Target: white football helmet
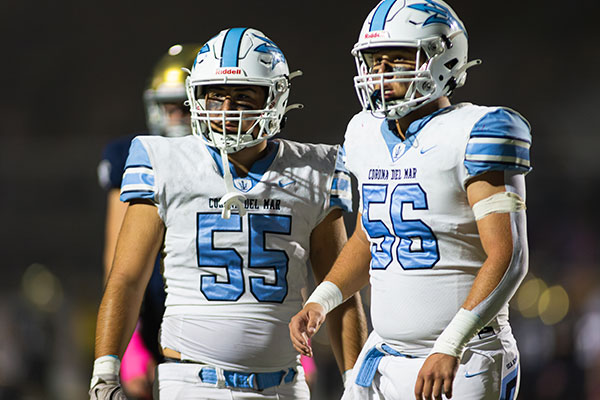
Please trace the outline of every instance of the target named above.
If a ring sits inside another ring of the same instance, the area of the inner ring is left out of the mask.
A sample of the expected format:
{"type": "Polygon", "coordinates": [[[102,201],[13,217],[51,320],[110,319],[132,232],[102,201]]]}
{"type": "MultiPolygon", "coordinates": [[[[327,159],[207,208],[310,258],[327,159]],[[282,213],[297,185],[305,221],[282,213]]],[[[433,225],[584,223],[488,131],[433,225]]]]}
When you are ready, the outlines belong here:
{"type": "MultiPolygon", "coordinates": [[[[189,76],[186,80],[186,86],[192,120],[192,131],[209,145],[228,153],[234,153],[244,148],[253,146],[279,133],[289,97],[290,79],[302,73],[295,73],[290,75],[287,62],[282,52],[275,43],[258,30],[250,28],[230,28],[222,31],[204,45],[198,53],[189,76]],[[267,89],[267,99],[263,108],[255,110],[237,110],[219,111],[207,110],[203,89],[213,85],[230,85],[261,86],[267,89]],[[224,127],[227,121],[237,123],[238,130],[236,134],[215,131],[211,126],[210,121],[219,120],[224,127]],[[242,121],[253,120],[251,127],[246,131],[242,131],[242,121]]],[[[302,107],[297,105],[288,108],[302,107]]]]}
{"type": "Polygon", "coordinates": [[[185,80],[186,76],[182,68],[190,68],[202,44],[190,43],[188,44],[177,44],[170,47],[168,51],[155,65],[143,96],[148,130],[152,134],[172,137],[183,136],[191,134],[191,125],[185,121],[174,124],[169,122],[168,113],[164,105],[168,103],[183,105],[186,100],[185,80]]]}
{"type": "Polygon", "coordinates": [[[355,58],[358,74],[354,79],[355,88],[363,109],[382,114],[387,118],[397,119],[434,100],[447,95],[465,83],[467,69],[482,61],[476,60],[468,63],[468,37],[464,26],[454,11],[443,0],[382,0],[369,14],[362,27],[358,41],[352,49],[352,54],[355,58]],[[412,48],[416,49],[416,65],[414,70],[397,70],[381,73],[372,73],[372,54],[375,50],[395,47],[412,48]],[[400,82],[409,84],[406,95],[401,99],[385,100],[384,91],[377,89],[383,87],[383,82],[400,82]]]}

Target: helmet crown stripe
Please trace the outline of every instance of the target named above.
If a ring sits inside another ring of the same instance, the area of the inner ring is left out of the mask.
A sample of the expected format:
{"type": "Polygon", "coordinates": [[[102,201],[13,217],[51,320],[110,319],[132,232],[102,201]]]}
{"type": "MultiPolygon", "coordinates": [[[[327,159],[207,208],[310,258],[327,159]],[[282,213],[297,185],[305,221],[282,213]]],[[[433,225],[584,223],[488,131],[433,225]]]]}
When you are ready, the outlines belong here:
{"type": "Polygon", "coordinates": [[[379,6],[375,12],[372,19],[370,26],[370,32],[375,31],[384,30],[385,23],[388,15],[396,0],[384,0],[379,6]]]}
{"type": "Polygon", "coordinates": [[[241,40],[245,31],[249,28],[231,28],[226,34],[223,45],[222,49],[221,58],[221,67],[238,67],[238,58],[241,40]]]}

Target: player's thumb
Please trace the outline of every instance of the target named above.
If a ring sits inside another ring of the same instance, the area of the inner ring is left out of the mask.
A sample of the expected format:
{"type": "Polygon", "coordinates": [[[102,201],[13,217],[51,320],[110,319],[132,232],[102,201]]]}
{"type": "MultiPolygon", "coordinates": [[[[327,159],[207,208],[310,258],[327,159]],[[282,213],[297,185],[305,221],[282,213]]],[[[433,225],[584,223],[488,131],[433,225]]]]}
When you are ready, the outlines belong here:
{"type": "Polygon", "coordinates": [[[309,335],[309,337],[311,337],[316,333],[319,328],[321,324],[320,317],[319,315],[315,315],[315,313],[309,313],[309,319],[307,323],[307,332],[309,335]]]}

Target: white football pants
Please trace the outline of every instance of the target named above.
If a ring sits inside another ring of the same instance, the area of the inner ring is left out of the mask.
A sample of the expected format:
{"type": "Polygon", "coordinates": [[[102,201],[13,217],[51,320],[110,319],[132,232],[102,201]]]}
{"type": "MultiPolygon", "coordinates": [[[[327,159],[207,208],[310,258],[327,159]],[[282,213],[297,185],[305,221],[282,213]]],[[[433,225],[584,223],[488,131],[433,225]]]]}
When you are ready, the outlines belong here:
{"type": "MultiPolygon", "coordinates": [[[[519,359],[519,352],[509,326],[505,326],[500,332],[473,345],[469,344],[460,363],[453,385],[453,400],[516,400],[520,382],[519,359]]],[[[414,390],[418,373],[425,360],[425,357],[411,358],[386,354],[381,358],[370,385],[366,387],[358,385],[356,381],[367,354],[376,346],[380,349],[383,341],[376,333],[372,331],[354,367],[347,387],[341,400],[368,400],[372,399],[399,400],[414,400],[414,390]]]]}

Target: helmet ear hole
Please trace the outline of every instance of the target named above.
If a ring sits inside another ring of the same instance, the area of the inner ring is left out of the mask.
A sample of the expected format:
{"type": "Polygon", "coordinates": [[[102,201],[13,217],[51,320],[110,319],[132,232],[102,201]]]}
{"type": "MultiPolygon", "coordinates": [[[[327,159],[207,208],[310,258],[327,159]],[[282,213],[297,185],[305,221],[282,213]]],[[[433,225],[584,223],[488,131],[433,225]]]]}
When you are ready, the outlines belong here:
{"type": "Polygon", "coordinates": [[[448,70],[452,70],[457,64],[458,63],[458,59],[456,58],[454,58],[452,59],[444,64],[444,65],[448,70]]]}

